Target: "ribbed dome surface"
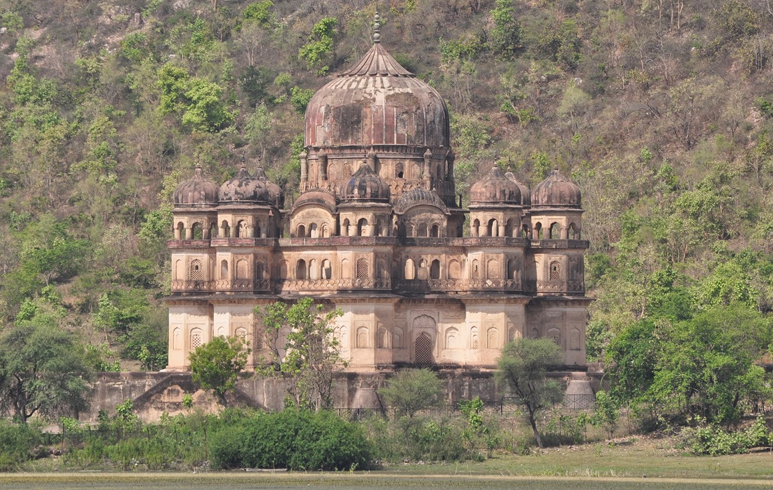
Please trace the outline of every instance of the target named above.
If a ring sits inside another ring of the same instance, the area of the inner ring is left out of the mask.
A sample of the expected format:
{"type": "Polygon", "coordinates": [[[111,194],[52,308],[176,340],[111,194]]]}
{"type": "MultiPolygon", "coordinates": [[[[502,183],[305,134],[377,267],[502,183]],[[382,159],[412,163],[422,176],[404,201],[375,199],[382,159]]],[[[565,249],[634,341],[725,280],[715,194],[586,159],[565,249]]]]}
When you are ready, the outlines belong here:
{"type": "Polygon", "coordinates": [[[541,206],[570,207],[575,207],[579,208],[581,205],[581,193],[579,187],[564,176],[556,169],[544,180],[536,186],[532,194],[532,205],[536,207],[541,206]]]}
{"type": "Polygon", "coordinates": [[[402,214],[412,207],[420,205],[428,205],[440,208],[444,213],[448,213],[447,207],[440,197],[434,191],[430,191],[422,188],[417,188],[407,192],[402,195],[395,205],[394,209],[397,214],[402,214]]]}
{"type": "Polygon", "coordinates": [[[256,169],[255,175],[254,177],[265,185],[268,199],[274,205],[281,209],[284,205],[284,193],[281,187],[268,179],[263,168],[259,165],[256,169]]]}
{"type": "Polygon", "coordinates": [[[496,165],[484,177],[473,185],[470,190],[470,194],[471,204],[521,204],[521,192],[519,186],[513,181],[507,178],[496,165]]]}
{"type": "Polygon", "coordinates": [[[322,206],[329,210],[331,213],[335,213],[337,202],[335,195],[328,191],[320,189],[310,189],[299,196],[295,201],[293,205],[293,210],[305,205],[315,205],[322,206]]]}
{"type": "Polygon", "coordinates": [[[531,206],[531,191],[528,186],[518,181],[514,174],[509,171],[505,173],[505,177],[506,177],[513,182],[518,186],[521,193],[521,201],[524,206],[531,206]]]}
{"type": "Polygon", "coordinates": [[[376,43],[354,67],[342,73],[317,92],[308,104],[305,119],[305,145],[315,147],[390,145],[411,145],[433,147],[449,147],[449,119],[446,105],[437,91],[402,67],[386,50],[381,44],[376,43]]]}
{"type": "Polygon", "coordinates": [[[217,205],[218,201],[218,189],[217,185],[208,179],[204,178],[201,167],[197,165],[194,175],[189,179],[181,183],[174,192],[173,197],[173,202],[176,207],[209,207],[217,205]]]}
{"type": "Polygon", "coordinates": [[[221,185],[219,192],[219,199],[221,203],[242,202],[264,202],[268,200],[268,193],[265,185],[263,182],[249,174],[245,166],[242,166],[236,176],[221,185]]]}
{"type": "Polygon", "coordinates": [[[390,192],[388,183],[376,174],[371,167],[367,163],[363,162],[358,169],[352,176],[343,188],[343,197],[346,202],[359,201],[378,201],[389,202],[390,192]]]}

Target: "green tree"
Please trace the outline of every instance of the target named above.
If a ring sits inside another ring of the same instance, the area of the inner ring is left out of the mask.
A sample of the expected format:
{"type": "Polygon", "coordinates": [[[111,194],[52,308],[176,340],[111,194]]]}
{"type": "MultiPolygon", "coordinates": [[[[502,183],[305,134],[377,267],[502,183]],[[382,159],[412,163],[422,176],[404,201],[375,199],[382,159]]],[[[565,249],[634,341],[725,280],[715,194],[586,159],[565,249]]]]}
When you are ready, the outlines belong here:
{"type": "Polygon", "coordinates": [[[274,21],[274,17],[271,11],[274,6],[273,2],[270,0],[264,0],[264,1],[252,3],[245,8],[242,15],[246,21],[253,22],[262,27],[270,27],[274,21]]]}
{"type": "Polygon", "coordinates": [[[728,423],[736,421],[743,413],[743,402],[751,395],[757,398],[760,385],[764,387],[763,370],[754,364],[765,351],[771,340],[771,321],[755,311],[739,304],[728,307],[715,308],[698,314],[692,319],[676,323],[666,333],[656,365],[654,379],[647,393],[647,399],[662,409],[684,414],[699,415],[709,422],[728,423]]]}
{"type": "Polygon", "coordinates": [[[383,397],[387,404],[397,412],[411,418],[419,411],[439,406],[443,401],[443,388],[442,381],[430,369],[403,369],[390,379],[386,386],[379,389],[378,393],[383,397]]]}
{"type": "Polygon", "coordinates": [[[37,312],[29,319],[19,320],[17,324],[6,329],[0,337],[0,406],[11,412],[18,421],[24,424],[35,414],[48,418],[55,418],[60,415],[81,411],[88,408],[89,381],[92,374],[84,362],[82,352],[72,334],[59,327],[56,317],[52,314],[37,312]]]}
{"type": "Polygon", "coordinates": [[[245,368],[249,351],[243,339],[236,337],[215,337],[210,341],[194,350],[189,356],[192,376],[193,381],[205,389],[211,389],[219,399],[223,406],[227,406],[227,394],[235,390],[239,373],[245,368]]]}
{"type": "Polygon", "coordinates": [[[536,416],[540,411],[561,401],[564,395],[564,391],[560,383],[554,380],[548,380],[546,376],[548,368],[562,364],[563,360],[561,348],[550,339],[541,338],[537,339],[522,338],[506,345],[498,362],[498,369],[496,373],[496,378],[498,382],[506,387],[515,397],[515,402],[526,409],[527,417],[537,443],[540,448],[544,447],[536,423],[536,416]]]}
{"type": "Polygon", "coordinates": [[[335,318],[342,315],[340,310],[323,311],[322,305],[314,305],[313,299],[307,297],[288,308],[286,304],[278,302],[270,304],[262,311],[256,306],[255,314],[262,315],[269,343],[275,343],[281,328],[286,325],[290,330],[286,337],[286,353],[283,359],[276,358],[280,372],[291,376],[294,382],[289,389],[297,407],[317,410],[330,408],[332,404],[333,377],[335,372],[346,365],[339,355],[339,341],[334,335],[332,323],[335,318]]]}
{"type": "Polygon", "coordinates": [[[491,11],[491,15],[494,22],[494,27],[491,32],[489,44],[493,53],[503,60],[510,60],[514,58],[517,51],[520,47],[521,28],[520,24],[514,16],[513,0],[497,0],[495,8],[491,11]]]}
{"type": "Polygon", "coordinates": [[[300,60],[306,62],[308,70],[315,69],[318,75],[322,75],[326,74],[329,68],[329,63],[335,58],[334,43],[334,39],[338,22],[336,18],[332,17],[327,17],[322,19],[313,26],[311,35],[308,38],[308,42],[301,47],[298,54],[300,60]]]}

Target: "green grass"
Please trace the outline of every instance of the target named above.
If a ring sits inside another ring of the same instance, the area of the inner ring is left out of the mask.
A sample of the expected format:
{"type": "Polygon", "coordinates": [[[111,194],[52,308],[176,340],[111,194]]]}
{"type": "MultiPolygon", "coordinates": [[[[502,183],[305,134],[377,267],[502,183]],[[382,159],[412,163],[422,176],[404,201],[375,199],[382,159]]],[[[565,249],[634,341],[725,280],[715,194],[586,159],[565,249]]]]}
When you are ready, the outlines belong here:
{"type": "Polygon", "coordinates": [[[745,489],[770,487],[770,481],[760,481],[700,480],[696,481],[672,479],[664,480],[609,478],[524,477],[480,476],[409,476],[366,473],[353,474],[339,473],[285,474],[268,474],[239,472],[196,475],[175,473],[117,474],[71,474],[51,475],[10,474],[0,475],[0,487],[9,490],[66,490],[86,487],[92,490],[120,490],[132,488],[141,488],[149,490],[192,490],[216,488],[220,490],[240,490],[246,488],[314,488],[343,490],[369,488],[392,489],[410,488],[467,489],[499,489],[560,490],[589,489],[608,490],[660,490],[745,489]]]}

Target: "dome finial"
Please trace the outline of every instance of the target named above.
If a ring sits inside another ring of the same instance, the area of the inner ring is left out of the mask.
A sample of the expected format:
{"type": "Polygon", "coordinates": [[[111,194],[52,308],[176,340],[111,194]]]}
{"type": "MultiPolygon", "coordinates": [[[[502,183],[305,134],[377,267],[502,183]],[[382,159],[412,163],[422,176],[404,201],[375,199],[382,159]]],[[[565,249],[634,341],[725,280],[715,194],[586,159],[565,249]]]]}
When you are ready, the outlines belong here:
{"type": "Polygon", "coordinates": [[[375,44],[379,44],[381,39],[380,29],[381,25],[380,19],[381,20],[379,13],[376,10],[374,24],[373,43],[375,44]]]}

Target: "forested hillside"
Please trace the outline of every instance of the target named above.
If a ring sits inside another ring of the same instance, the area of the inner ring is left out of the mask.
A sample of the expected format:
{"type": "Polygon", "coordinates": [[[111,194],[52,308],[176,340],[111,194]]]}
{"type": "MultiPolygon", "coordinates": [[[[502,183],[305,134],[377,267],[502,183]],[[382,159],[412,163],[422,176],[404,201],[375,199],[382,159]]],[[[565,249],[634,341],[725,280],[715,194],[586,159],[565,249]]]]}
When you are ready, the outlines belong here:
{"type": "MultiPolygon", "coordinates": [[[[592,242],[585,267],[589,294],[597,299],[590,311],[589,356],[600,359],[610,342],[618,359],[632,354],[655,363],[653,352],[691,331],[702,313],[727,305],[731,325],[762,324],[749,349],[749,359],[759,359],[769,342],[768,314],[773,307],[773,38],[773,7],[769,0],[275,0],[0,0],[0,267],[0,309],[5,327],[37,318],[75,330],[86,343],[89,362],[97,369],[137,368],[158,369],[166,364],[166,311],[161,301],[170,283],[165,241],[171,235],[170,198],[177,183],[191,174],[197,161],[219,182],[234,174],[243,151],[254,166],[259,158],[273,180],[292,190],[298,181],[304,110],[310,96],[337,72],[355,61],[370,47],[371,25],[377,7],[383,16],[382,44],[406,67],[438,89],[450,106],[457,181],[462,192],[494,163],[510,167],[520,179],[534,185],[556,166],[582,186],[585,237],[592,242]],[[631,338],[646,346],[637,354],[625,349],[631,338]]],[[[653,381],[652,365],[630,375],[646,384],[653,381]]]]}

